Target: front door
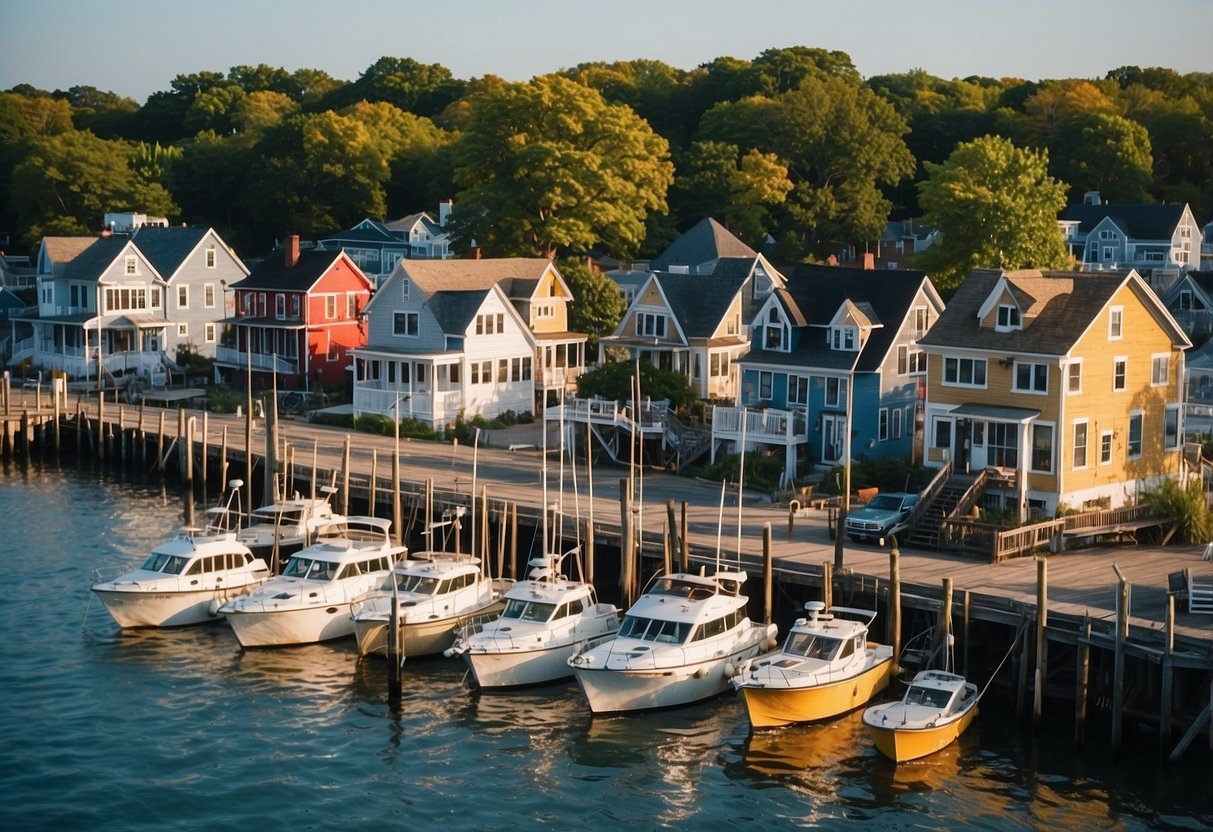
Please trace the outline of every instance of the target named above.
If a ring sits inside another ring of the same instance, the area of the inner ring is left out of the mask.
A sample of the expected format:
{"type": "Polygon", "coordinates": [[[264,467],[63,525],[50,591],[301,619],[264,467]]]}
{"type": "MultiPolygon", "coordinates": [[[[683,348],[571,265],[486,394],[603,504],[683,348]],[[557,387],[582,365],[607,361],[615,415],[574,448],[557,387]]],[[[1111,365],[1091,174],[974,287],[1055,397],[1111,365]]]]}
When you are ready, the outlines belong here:
{"type": "Polygon", "coordinates": [[[828,413],[822,415],[823,442],[822,447],[822,461],[831,464],[840,462],[843,457],[843,444],[846,431],[846,419],[844,414],[828,413]]]}

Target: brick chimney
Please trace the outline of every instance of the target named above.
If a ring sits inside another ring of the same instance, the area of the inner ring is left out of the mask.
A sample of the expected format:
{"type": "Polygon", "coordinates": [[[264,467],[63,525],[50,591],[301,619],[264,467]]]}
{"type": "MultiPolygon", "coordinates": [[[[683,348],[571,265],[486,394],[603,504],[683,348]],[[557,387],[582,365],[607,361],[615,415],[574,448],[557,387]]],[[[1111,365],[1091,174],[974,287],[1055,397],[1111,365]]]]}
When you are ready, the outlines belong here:
{"type": "Polygon", "coordinates": [[[300,239],[298,234],[290,234],[285,237],[284,242],[284,262],[286,267],[293,267],[298,263],[300,254],[300,239]]]}

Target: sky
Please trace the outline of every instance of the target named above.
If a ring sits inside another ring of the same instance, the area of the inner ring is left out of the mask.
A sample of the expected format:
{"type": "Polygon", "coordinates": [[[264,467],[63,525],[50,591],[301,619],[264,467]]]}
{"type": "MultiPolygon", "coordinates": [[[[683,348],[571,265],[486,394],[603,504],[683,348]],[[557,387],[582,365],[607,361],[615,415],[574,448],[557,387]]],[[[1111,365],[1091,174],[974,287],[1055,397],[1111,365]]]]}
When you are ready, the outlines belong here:
{"type": "Polygon", "coordinates": [[[800,45],[847,52],[863,77],[920,69],[946,79],[975,75],[1026,79],[1097,78],[1122,65],[1169,67],[1181,73],[1213,71],[1213,0],[791,0],[457,0],[451,4],[384,0],[338,3],[328,0],[208,0],[200,4],[171,0],[0,0],[0,91],[24,82],[48,91],[84,84],[144,101],[153,91],[168,90],[174,75],[262,63],[287,69],[318,68],[350,82],[383,55],[445,65],[460,80],[493,74],[515,82],[589,61],[653,59],[687,70],[721,56],[750,60],[766,49],[800,45]]]}

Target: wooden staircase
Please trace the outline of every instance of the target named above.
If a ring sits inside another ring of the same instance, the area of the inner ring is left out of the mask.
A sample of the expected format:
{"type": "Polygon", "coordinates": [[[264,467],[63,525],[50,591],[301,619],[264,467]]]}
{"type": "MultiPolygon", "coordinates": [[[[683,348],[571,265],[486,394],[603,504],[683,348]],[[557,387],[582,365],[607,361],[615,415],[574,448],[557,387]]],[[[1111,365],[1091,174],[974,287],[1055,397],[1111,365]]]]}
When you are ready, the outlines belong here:
{"type": "Polygon", "coordinates": [[[974,478],[962,475],[951,475],[935,495],[920,511],[906,540],[906,545],[910,547],[933,550],[939,548],[939,532],[942,521],[955,510],[959,502],[970,489],[974,478]]]}

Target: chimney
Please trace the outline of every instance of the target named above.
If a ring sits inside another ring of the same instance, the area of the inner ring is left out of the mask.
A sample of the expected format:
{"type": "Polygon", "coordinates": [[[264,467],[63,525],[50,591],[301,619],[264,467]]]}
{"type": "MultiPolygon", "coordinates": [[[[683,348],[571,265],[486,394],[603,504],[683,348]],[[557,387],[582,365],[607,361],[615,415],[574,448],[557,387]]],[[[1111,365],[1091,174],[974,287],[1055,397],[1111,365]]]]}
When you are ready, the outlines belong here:
{"type": "Polygon", "coordinates": [[[445,227],[449,218],[453,205],[453,200],[447,199],[439,202],[439,225],[445,227]]]}
{"type": "Polygon", "coordinates": [[[298,263],[300,254],[300,239],[298,234],[291,234],[286,236],[284,240],[285,266],[289,268],[294,266],[298,263]]]}
{"type": "Polygon", "coordinates": [[[871,252],[865,252],[862,256],[862,268],[866,270],[870,270],[874,269],[875,261],[875,255],[871,252]]]}
{"type": "Polygon", "coordinates": [[[1084,193],[1083,202],[1086,205],[1098,206],[1101,205],[1101,196],[1099,191],[1091,191],[1084,193]]]}

